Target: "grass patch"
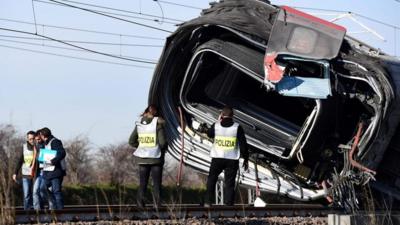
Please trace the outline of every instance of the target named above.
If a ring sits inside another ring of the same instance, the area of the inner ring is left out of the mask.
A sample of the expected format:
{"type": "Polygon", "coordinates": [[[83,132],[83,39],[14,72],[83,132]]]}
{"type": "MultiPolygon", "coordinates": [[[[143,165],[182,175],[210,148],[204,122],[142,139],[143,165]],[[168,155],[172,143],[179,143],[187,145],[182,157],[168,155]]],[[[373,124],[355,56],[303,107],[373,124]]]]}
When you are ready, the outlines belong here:
{"type": "MultiPolygon", "coordinates": [[[[136,204],[136,197],[138,188],[138,184],[132,184],[115,186],[104,184],[82,185],[71,185],[67,184],[62,187],[65,205],[105,205],[128,204],[136,204]]],[[[205,187],[195,188],[187,188],[177,189],[176,186],[163,186],[162,191],[162,201],[168,204],[173,203],[177,203],[181,193],[182,204],[200,204],[205,193],[205,187]]],[[[20,187],[15,189],[16,203],[17,207],[22,205],[22,188],[20,187]]],[[[150,204],[152,199],[151,194],[151,187],[149,187],[146,195],[147,203],[150,204]]]]}

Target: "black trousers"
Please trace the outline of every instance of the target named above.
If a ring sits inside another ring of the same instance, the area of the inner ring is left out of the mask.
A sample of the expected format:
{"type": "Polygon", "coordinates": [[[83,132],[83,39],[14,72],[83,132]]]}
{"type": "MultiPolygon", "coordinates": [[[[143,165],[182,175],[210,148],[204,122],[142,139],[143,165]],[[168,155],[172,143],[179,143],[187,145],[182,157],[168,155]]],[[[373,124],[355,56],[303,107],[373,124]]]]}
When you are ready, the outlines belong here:
{"type": "Polygon", "coordinates": [[[213,196],[215,196],[215,186],[218,179],[219,174],[224,170],[224,200],[226,205],[233,205],[235,197],[235,180],[236,176],[239,166],[239,160],[235,160],[216,158],[212,158],[211,164],[209,173],[207,181],[207,189],[205,199],[205,203],[210,204],[213,202],[213,196]]]}
{"type": "Polygon", "coordinates": [[[139,167],[139,176],[140,180],[139,189],[137,193],[137,204],[140,206],[144,206],[145,199],[145,195],[147,188],[148,182],[150,175],[151,174],[153,182],[153,194],[152,192],[153,199],[153,203],[157,205],[159,205],[160,204],[161,194],[162,176],[163,164],[149,164],[151,165],[144,164],[140,164],[139,167]]]}

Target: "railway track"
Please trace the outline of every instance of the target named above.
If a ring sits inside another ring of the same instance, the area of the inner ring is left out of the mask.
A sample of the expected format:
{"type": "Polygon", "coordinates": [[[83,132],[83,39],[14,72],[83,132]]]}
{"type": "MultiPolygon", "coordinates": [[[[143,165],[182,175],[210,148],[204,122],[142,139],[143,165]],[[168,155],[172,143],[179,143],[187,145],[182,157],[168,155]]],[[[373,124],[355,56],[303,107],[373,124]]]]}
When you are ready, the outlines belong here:
{"type": "Polygon", "coordinates": [[[16,210],[16,223],[20,224],[33,223],[46,223],[54,221],[61,222],[102,221],[136,220],[159,219],[163,220],[168,219],[208,218],[248,218],[271,217],[275,216],[282,217],[327,217],[328,214],[333,214],[344,213],[340,210],[320,205],[300,204],[272,204],[265,207],[255,207],[247,205],[223,206],[202,207],[197,205],[164,205],[158,208],[152,206],[148,206],[143,208],[139,208],[135,205],[113,205],[107,206],[103,205],[81,206],[67,206],[62,210],[56,210],[52,211],[46,210],[37,211],[31,210],[26,211],[18,208],[16,210]]]}
{"type": "MultiPolygon", "coordinates": [[[[15,213],[16,217],[15,224],[22,224],[46,223],[55,222],[94,222],[95,225],[99,221],[144,221],[148,220],[159,221],[193,221],[210,220],[228,221],[233,219],[237,221],[260,220],[271,218],[274,224],[297,224],[297,222],[302,222],[302,224],[315,224],[312,218],[317,219],[318,224],[391,224],[400,224],[400,210],[378,210],[374,212],[360,211],[354,214],[346,214],[343,210],[326,206],[313,204],[270,204],[265,207],[255,207],[248,205],[222,206],[203,207],[196,205],[184,204],[186,205],[164,205],[158,208],[154,208],[151,204],[143,208],[139,208],[135,205],[109,205],[67,206],[62,210],[56,210],[52,211],[46,210],[37,211],[31,210],[26,211],[21,208],[16,208],[15,213]],[[304,223],[305,220],[312,221],[308,223],[304,223]]],[[[154,224],[164,224],[159,222],[154,222],[154,224]]]]}

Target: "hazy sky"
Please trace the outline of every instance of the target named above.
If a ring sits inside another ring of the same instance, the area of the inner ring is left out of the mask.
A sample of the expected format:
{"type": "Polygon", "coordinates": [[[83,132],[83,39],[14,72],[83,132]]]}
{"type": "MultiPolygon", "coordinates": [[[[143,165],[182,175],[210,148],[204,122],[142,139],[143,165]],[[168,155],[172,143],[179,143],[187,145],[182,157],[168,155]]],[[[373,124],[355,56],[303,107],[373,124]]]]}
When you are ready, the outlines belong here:
{"type": "MultiPolygon", "coordinates": [[[[140,63],[83,52],[64,49],[71,47],[48,41],[30,39],[39,37],[0,30],[0,124],[13,123],[21,133],[47,126],[63,141],[83,133],[89,137],[94,147],[120,142],[127,141],[135,121],[147,103],[148,92],[152,76],[154,65],[140,63]],[[43,54],[48,53],[126,64],[122,65],[88,61],[43,54]],[[144,66],[150,68],[140,68],[134,66],[144,66]],[[26,51],[41,51],[42,53],[26,51]]],[[[14,20],[33,23],[34,19],[31,0],[0,0],[0,27],[25,31],[46,35],[62,40],[92,42],[96,43],[73,43],[84,47],[121,56],[148,61],[155,61],[159,58],[165,39],[170,33],[136,25],[132,23],[117,20],[75,9],[52,4],[49,0],[40,0],[34,1],[37,26],[9,21],[14,20]],[[107,32],[112,34],[99,34],[55,28],[50,26],[67,27],[107,32]],[[146,36],[141,38],[132,36],[146,36]]],[[[122,18],[171,31],[177,28],[172,24],[199,16],[200,8],[208,7],[208,0],[167,0],[175,3],[195,6],[190,8],[162,3],[158,4],[152,0],[75,0],[81,3],[94,4],[124,10],[112,12],[131,16],[122,18]],[[159,21],[151,21],[156,18],[145,14],[155,15],[159,21]]],[[[400,23],[400,2],[393,0],[361,0],[355,1],[333,0],[300,0],[298,1],[272,1],[274,4],[355,12],[399,27],[400,23]]],[[[378,47],[389,54],[400,54],[400,30],[394,33],[394,29],[356,16],[356,19],[384,37],[386,42],[371,34],[359,33],[353,35],[373,46],[378,47]],[[394,43],[395,37],[399,43],[394,43]]],[[[357,32],[366,30],[349,19],[337,21],[346,26],[349,32],[357,32]]],[[[339,13],[304,9],[305,12],[322,13],[321,17],[329,19],[335,18],[339,13]]],[[[111,12],[111,10],[79,5],[83,7],[111,12]]]]}

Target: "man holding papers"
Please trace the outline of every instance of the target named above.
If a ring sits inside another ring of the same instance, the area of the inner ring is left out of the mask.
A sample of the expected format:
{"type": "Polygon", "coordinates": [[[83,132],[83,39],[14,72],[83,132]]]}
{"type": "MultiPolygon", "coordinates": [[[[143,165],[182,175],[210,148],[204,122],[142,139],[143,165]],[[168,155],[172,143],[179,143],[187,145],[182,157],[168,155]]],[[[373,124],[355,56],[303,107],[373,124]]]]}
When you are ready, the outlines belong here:
{"type": "Polygon", "coordinates": [[[49,197],[51,203],[49,206],[50,209],[62,209],[64,205],[62,193],[61,188],[63,177],[66,175],[65,160],[66,153],[63,147],[62,142],[53,136],[49,128],[46,127],[40,130],[40,137],[44,142],[45,148],[40,150],[39,162],[43,164],[43,176],[45,180],[46,185],[51,191],[49,197]]]}

